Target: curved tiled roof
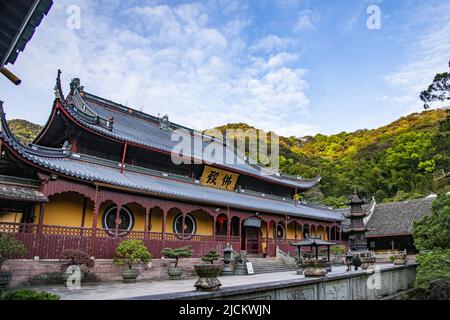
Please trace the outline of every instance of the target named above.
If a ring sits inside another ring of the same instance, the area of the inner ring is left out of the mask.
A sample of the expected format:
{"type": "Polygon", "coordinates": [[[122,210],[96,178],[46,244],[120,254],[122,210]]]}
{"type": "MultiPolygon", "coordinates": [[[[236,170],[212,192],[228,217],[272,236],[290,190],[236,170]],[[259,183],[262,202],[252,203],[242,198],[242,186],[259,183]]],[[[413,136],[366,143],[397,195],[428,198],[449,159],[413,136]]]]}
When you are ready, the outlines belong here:
{"type": "MultiPolygon", "coordinates": [[[[161,130],[158,118],[104,99],[83,91],[82,88],[71,87],[71,92],[65,100],[61,87],[60,77],[58,75],[57,86],[58,96],[65,110],[79,124],[102,135],[118,140],[148,147],[170,154],[179,141],[172,141],[172,131],[161,130]]],[[[224,159],[218,159],[201,152],[209,142],[203,141],[202,134],[191,129],[175,124],[170,124],[173,129],[182,129],[184,137],[191,136],[198,142],[191,145],[202,145],[203,149],[195,148],[191,157],[198,159],[204,159],[206,163],[215,164],[229,170],[237,171],[241,173],[252,175],[270,182],[304,190],[311,189],[321,181],[321,176],[311,180],[281,174],[263,166],[250,159],[246,159],[240,152],[226,145],[222,140],[213,142],[218,153],[225,155],[224,159]]]]}
{"type": "Polygon", "coordinates": [[[126,167],[122,174],[118,163],[105,160],[77,154],[71,154],[68,150],[60,149],[43,148],[38,146],[24,146],[15,139],[10,132],[1,109],[2,116],[0,137],[23,158],[34,163],[38,166],[63,175],[91,182],[98,182],[125,188],[131,191],[144,193],[167,198],[225,206],[245,210],[287,215],[318,220],[331,221],[343,221],[341,214],[332,210],[302,205],[295,206],[293,202],[289,200],[283,201],[206,187],[195,183],[166,178],[161,175],[157,176],[154,172],[146,172],[141,168],[126,167]]]}
{"type": "Polygon", "coordinates": [[[423,198],[425,199],[403,201],[399,202],[384,203],[376,204],[373,212],[367,224],[369,230],[365,236],[371,237],[406,234],[412,234],[413,222],[421,220],[426,215],[431,214],[431,208],[434,198],[423,198]]]}

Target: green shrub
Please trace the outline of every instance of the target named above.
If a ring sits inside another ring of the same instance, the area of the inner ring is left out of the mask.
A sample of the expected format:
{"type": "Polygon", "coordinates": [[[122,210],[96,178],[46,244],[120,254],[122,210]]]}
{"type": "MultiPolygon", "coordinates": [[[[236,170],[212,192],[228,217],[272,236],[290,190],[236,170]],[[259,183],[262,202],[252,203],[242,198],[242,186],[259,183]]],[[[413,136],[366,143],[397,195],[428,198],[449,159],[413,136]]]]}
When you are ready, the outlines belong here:
{"type": "Polygon", "coordinates": [[[6,260],[10,259],[19,258],[23,257],[26,253],[26,249],[24,245],[19,241],[15,239],[13,235],[4,233],[0,233],[0,272],[3,265],[6,260]]]}
{"type": "Polygon", "coordinates": [[[206,254],[202,257],[202,261],[212,264],[214,264],[215,261],[219,260],[220,256],[220,255],[217,250],[212,250],[206,254]]]}
{"type": "Polygon", "coordinates": [[[46,292],[37,292],[33,290],[25,289],[9,293],[5,295],[4,300],[59,300],[60,298],[58,295],[46,292]]]}
{"type": "Polygon", "coordinates": [[[435,248],[434,250],[430,251],[424,251],[417,255],[417,262],[419,265],[417,269],[415,288],[429,289],[429,283],[434,280],[439,279],[450,281],[450,249],[435,248]]]}
{"type": "Polygon", "coordinates": [[[161,254],[165,257],[170,259],[174,259],[175,261],[174,267],[177,267],[180,258],[184,258],[191,257],[193,254],[192,248],[189,246],[185,246],[187,247],[182,247],[174,249],[170,248],[164,248],[161,252],[161,254]]]}
{"type": "Polygon", "coordinates": [[[149,252],[142,240],[135,240],[129,239],[131,240],[124,240],[120,243],[116,249],[116,253],[117,257],[114,259],[114,263],[120,265],[126,264],[131,270],[132,264],[138,262],[148,263],[152,257],[151,253],[149,252]]]}
{"type": "Polygon", "coordinates": [[[330,248],[330,253],[334,255],[341,255],[345,254],[346,250],[346,247],[343,245],[335,245],[330,248]]]}
{"type": "Polygon", "coordinates": [[[392,264],[394,262],[395,258],[395,256],[390,256],[389,259],[391,262],[392,264]]]}
{"type": "Polygon", "coordinates": [[[95,266],[95,261],[91,258],[89,254],[81,250],[73,249],[65,249],[61,254],[61,261],[62,259],[63,263],[61,266],[61,270],[65,270],[69,267],[73,265],[74,265],[78,266],[82,268],[82,270],[87,271],[95,266]]]}
{"type": "MultiPolygon", "coordinates": [[[[28,287],[47,285],[56,285],[65,284],[67,279],[64,271],[53,271],[51,272],[46,272],[36,275],[29,277],[28,279],[21,283],[21,286],[28,287]]],[[[81,278],[81,283],[89,283],[100,282],[101,280],[96,274],[91,272],[85,273],[83,271],[83,275],[81,278]]]]}

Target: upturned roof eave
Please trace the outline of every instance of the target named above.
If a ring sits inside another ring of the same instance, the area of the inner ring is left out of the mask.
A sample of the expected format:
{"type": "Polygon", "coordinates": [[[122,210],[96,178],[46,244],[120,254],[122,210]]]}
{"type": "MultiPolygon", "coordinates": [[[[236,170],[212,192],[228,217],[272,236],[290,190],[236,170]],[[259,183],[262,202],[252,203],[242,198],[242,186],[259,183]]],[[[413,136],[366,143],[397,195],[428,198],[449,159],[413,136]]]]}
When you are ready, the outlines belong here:
{"type": "MultiPolygon", "coordinates": [[[[67,101],[64,96],[61,84],[61,72],[59,69],[55,87],[55,99],[53,104],[52,111],[46,123],[32,143],[37,144],[41,141],[53,122],[54,116],[60,104],[69,116],[66,118],[85,129],[103,137],[107,136],[108,138],[121,143],[127,143],[155,151],[156,152],[169,153],[170,151],[147,145],[135,140],[127,139],[111,132],[104,128],[98,128],[97,126],[85,123],[82,119],[72,112],[67,101]]],[[[318,176],[311,180],[294,181],[294,177],[284,177],[281,173],[280,178],[272,176],[272,179],[268,179],[264,177],[237,169],[232,167],[226,166],[219,164],[213,164],[213,165],[225,170],[233,171],[240,174],[252,176],[258,179],[272,183],[285,186],[293,189],[296,188],[302,191],[305,191],[315,187],[320,183],[322,177],[318,176]]]]}

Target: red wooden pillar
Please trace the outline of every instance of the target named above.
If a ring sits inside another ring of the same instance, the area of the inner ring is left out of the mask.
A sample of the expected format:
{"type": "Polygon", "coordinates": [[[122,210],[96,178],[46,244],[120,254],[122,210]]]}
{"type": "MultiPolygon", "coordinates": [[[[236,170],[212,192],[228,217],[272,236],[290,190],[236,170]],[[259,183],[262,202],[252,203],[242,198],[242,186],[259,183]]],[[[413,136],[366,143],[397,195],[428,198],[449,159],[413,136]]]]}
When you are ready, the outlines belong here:
{"type": "Polygon", "coordinates": [[[295,235],[295,239],[296,241],[298,237],[297,232],[297,223],[295,220],[294,225],[294,231],[295,235]]]}
{"type": "Polygon", "coordinates": [[[278,220],[275,224],[275,249],[279,248],[278,247],[278,223],[279,223],[278,220]]]}
{"type": "Polygon", "coordinates": [[[285,231],[284,244],[287,245],[288,228],[288,217],[286,214],[285,219],[285,231]]]}
{"type": "Polygon", "coordinates": [[[115,223],[115,236],[117,239],[118,235],[120,220],[120,212],[122,208],[121,204],[120,206],[118,205],[117,207],[115,223]]]}
{"type": "Polygon", "coordinates": [[[37,234],[40,235],[42,234],[42,230],[43,222],[44,215],[45,203],[41,203],[40,206],[39,218],[38,223],[37,230],[37,234]]]}
{"type": "Polygon", "coordinates": [[[122,158],[121,165],[121,175],[123,172],[125,160],[127,149],[128,144],[126,142],[124,145],[122,158]]]}
{"type": "Polygon", "coordinates": [[[40,205],[39,218],[36,233],[36,237],[34,243],[33,241],[33,246],[32,250],[33,256],[38,256],[39,254],[39,249],[41,245],[42,241],[43,221],[44,214],[45,208],[45,203],[41,203],[40,205]]]}
{"type": "Polygon", "coordinates": [[[215,243],[216,239],[216,217],[217,216],[213,215],[213,240],[215,243]]]}
{"type": "Polygon", "coordinates": [[[185,228],[185,219],[186,215],[184,212],[182,215],[182,227],[181,225],[182,231],[182,239],[184,242],[185,238],[184,232],[185,228]]]}
{"type": "MultiPolygon", "coordinates": [[[[81,228],[85,227],[86,209],[87,209],[88,198],[86,197],[84,197],[83,207],[82,211],[81,228]]],[[[81,232],[81,236],[85,235],[84,234],[84,230],[82,229],[81,232]]]]}
{"type": "Polygon", "coordinates": [[[149,218],[150,212],[151,209],[147,209],[146,207],[145,217],[144,234],[144,239],[148,239],[149,222],[149,218]]]}
{"type": "Polygon", "coordinates": [[[232,234],[231,231],[231,219],[229,210],[229,206],[227,210],[227,238],[229,243],[231,242],[231,238],[232,234]]]}
{"type": "Polygon", "coordinates": [[[165,211],[163,211],[163,215],[162,230],[162,235],[163,249],[165,246],[166,232],[166,228],[167,212],[165,211]]]}
{"type": "Polygon", "coordinates": [[[90,247],[91,256],[95,256],[95,250],[97,238],[96,236],[97,232],[98,215],[99,211],[100,204],[99,201],[99,190],[97,185],[96,188],[94,200],[94,212],[92,228],[92,232],[91,237],[92,237],[91,242],[91,249],[90,247]]]}

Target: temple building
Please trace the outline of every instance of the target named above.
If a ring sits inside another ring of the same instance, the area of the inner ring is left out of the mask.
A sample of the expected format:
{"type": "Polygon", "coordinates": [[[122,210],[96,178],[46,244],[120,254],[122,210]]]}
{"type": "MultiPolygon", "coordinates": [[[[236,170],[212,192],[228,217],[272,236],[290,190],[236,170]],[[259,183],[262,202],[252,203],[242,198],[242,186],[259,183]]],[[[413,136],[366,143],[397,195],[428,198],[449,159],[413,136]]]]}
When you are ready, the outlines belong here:
{"type": "Polygon", "coordinates": [[[436,199],[436,195],[421,199],[395,202],[375,204],[370,208],[366,223],[368,230],[366,234],[368,248],[373,251],[380,251],[397,250],[401,251],[406,250],[408,254],[416,254],[417,250],[414,245],[413,230],[413,223],[420,220],[427,215],[431,215],[432,202],[436,199]]]}
{"type": "Polygon", "coordinates": [[[200,256],[210,249],[222,249],[229,242],[235,251],[246,250],[249,254],[275,256],[277,246],[286,251],[292,251],[289,241],[302,239],[310,235],[327,240],[337,240],[344,218],[341,212],[295,200],[297,194],[314,187],[320,182],[320,177],[310,180],[274,172],[270,174],[255,162],[242,155],[242,163],[234,164],[206,159],[193,151],[192,160],[203,159],[191,163],[173,164],[171,153],[176,143],[171,137],[174,130],[183,129],[189,137],[199,144],[213,143],[227,155],[236,156],[235,150],[224,140],[212,139],[204,134],[170,122],[167,117],[155,117],[86,92],[78,79],[72,80],[69,94],[64,96],[58,72],[54,103],[47,122],[32,144],[25,145],[19,142],[9,130],[2,104],[1,108],[0,149],[0,232],[14,233],[28,248],[27,258],[39,257],[43,259],[58,258],[63,249],[82,249],[96,258],[113,258],[116,245],[124,238],[142,239],[156,259],[164,247],[192,246],[195,256],[200,256]]]}

